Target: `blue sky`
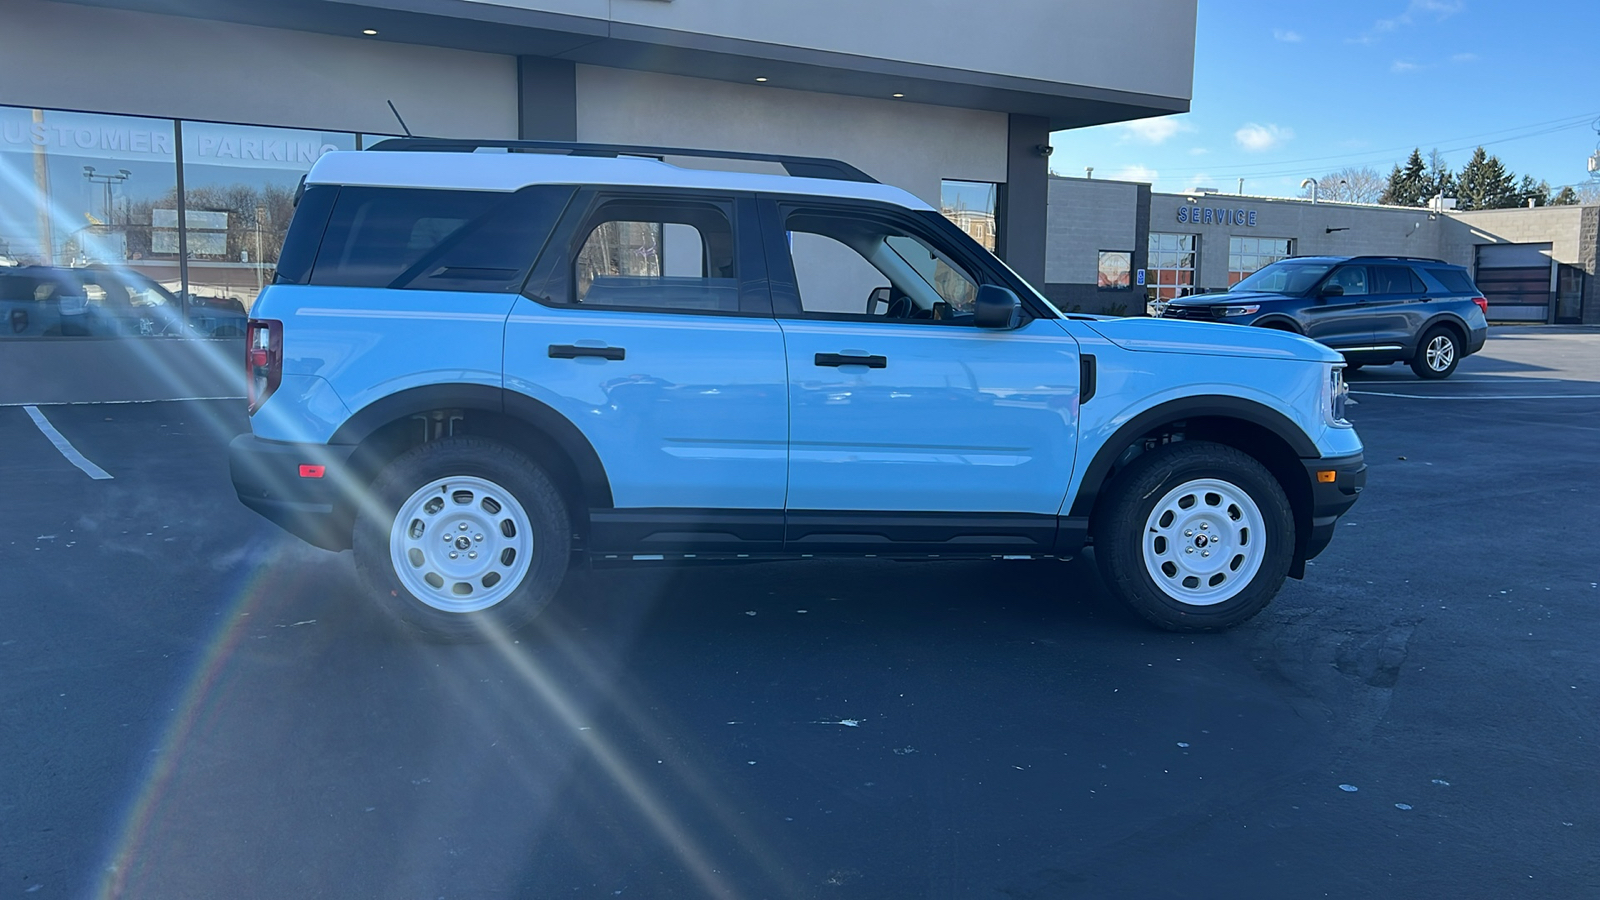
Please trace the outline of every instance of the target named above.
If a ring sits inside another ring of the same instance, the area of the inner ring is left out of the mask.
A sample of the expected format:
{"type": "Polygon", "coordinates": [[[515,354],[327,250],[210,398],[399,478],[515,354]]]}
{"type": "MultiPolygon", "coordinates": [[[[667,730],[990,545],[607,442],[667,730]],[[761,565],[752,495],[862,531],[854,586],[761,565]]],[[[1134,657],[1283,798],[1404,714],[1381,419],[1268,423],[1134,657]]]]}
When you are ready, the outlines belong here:
{"type": "Polygon", "coordinates": [[[1557,186],[1587,181],[1586,161],[1600,140],[1591,123],[1600,113],[1593,50],[1599,12],[1593,0],[1292,0],[1200,0],[1192,111],[1183,115],[1055,133],[1051,170],[1076,177],[1093,165],[1095,177],[1150,181],[1158,191],[1182,191],[1199,185],[1234,192],[1242,176],[1247,194],[1298,196],[1300,181],[1349,166],[1370,166],[1385,175],[1415,147],[1440,148],[1457,171],[1480,142],[1519,175],[1528,174],[1557,186]]]}

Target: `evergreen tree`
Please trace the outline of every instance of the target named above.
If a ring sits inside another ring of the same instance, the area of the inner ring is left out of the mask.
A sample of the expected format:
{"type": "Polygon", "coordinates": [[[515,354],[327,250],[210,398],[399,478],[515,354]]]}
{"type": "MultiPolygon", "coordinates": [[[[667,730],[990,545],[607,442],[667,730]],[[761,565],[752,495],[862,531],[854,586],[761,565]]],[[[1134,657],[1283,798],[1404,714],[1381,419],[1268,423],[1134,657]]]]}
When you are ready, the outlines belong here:
{"type": "Polygon", "coordinates": [[[1415,148],[1402,169],[1398,164],[1391,173],[1381,202],[1392,205],[1417,207],[1424,205],[1429,197],[1427,173],[1419,148],[1415,148]]]}
{"type": "Polygon", "coordinates": [[[1456,197],[1459,190],[1456,178],[1440,150],[1436,148],[1429,153],[1427,172],[1425,176],[1424,193],[1425,199],[1430,201],[1439,196],[1450,198],[1456,197]]]}
{"type": "Polygon", "coordinates": [[[1386,184],[1383,192],[1379,199],[1380,203],[1386,205],[1406,205],[1400,199],[1403,192],[1403,183],[1404,175],[1400,165],[1396,164],[1388,175],[1386,184]]]}
{"type": "Polygon", "coordinates": [[[1578,195],[1570,185],[1562,187],[1560,191],[1550,200],[1550,205],[1559,206],[1578,205],[1579,201],[1578,195]]]}
{"type": "Polygon", "coordinates": [[[1511,208],[1518,205],[1519,193],[1515,177],[1505,169],[1504,164],[1495,156],[1487,155],[1481,146],[1474,151],[1473,155],[1461,173],[1459,183],[1460,208],[1472,210],[1511,208]]]}
{"type": "Polygon", "coordinates": [[[1535,182],[1531,175],[1523,175],[1518,188],[1518,206],[1545,206],[1550,204],[1551,198],[1551,186],[1545,181],[1535,182]]]}

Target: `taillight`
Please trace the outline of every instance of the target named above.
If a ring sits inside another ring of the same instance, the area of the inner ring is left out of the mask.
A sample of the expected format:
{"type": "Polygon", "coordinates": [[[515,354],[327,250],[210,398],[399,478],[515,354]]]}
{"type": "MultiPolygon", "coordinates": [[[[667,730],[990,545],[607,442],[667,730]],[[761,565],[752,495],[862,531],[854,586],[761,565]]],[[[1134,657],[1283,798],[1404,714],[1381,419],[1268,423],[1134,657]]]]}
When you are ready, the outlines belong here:
{"type": "Polygon", "coordinates": [[[248,394],[248,411],[252,416],[280,385],[282,370],[282,322],[277,320],[249,319],[247,324],[246,371],[248,394]]]}
{"type": "Polygon", "coordinates": [[[1488,314],[1488,302],[1486,298],[1482,297],[1475,297],[1472,302],[1476,304],[1484,314],[1486,318],[1488,314]]]}

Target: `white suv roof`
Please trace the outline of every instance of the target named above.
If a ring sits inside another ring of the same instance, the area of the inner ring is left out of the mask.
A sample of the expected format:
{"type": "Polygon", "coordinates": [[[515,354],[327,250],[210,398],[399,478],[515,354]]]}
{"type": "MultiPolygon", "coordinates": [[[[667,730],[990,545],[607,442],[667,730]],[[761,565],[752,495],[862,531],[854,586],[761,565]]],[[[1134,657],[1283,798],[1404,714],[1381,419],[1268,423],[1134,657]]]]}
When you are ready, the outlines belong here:
{"type": "Polygon", "coordinates": [[[308,184],[499,191],[514,191],[531,184],[554,184],[641,186],[790,194],[878,201],[930,212],[932,207],[906,190],[878,183],[686,168],[651,158],[620,156],[615,158],[535,153],[477,152],[379,151],[330,151],[314,164],[306,180],[308,184]]]}

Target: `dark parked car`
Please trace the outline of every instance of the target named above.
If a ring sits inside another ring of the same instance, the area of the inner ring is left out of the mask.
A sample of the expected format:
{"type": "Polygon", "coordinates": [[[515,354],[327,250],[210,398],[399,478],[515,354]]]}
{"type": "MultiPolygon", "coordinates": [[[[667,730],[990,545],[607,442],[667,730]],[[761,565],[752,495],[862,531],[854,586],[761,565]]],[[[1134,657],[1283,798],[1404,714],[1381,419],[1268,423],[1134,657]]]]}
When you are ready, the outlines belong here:
{"type": "Polygon", "coordinates": [[[247,317],[241,303],[231,299],[191,298],[186,311],[178,297],[156,282],[130,269],[104,267],[0,266],[0,337],[92,336],[97,337],[183,335],[207,337],[242,337],[247,317]]]}
{"type": "Polygon", "coordinates": [[[1226,292],[1174,299],[1163,311],[1162,317],[1258,326],[1300,333],[1343,353],[1350,369],[1405,361],[1422,378],[1445,378],[1454,371],[1460,359],[1483,348],[1487,332],[1487,302],[1464,268],[1433,259],[1370,256],[1366,257],[1299,257],[1282,260],[1260,269],[1226,292]]]}

